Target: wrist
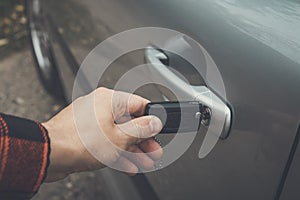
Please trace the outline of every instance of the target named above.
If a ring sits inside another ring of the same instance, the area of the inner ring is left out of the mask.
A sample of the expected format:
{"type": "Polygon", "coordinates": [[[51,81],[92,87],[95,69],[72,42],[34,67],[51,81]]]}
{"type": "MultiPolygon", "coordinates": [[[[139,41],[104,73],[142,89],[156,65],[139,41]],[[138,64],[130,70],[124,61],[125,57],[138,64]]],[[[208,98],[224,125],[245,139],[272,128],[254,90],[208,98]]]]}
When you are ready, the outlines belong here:
{"type": "MultiPolygon", "coordinates": [[[[50,157],[50,162],[49,167],[47,173],[46,181],[51,182],[59,180],[64,178],[70,174],[76,172],[80,172],[90,170],[95,170],[104,167],[104,165],[100,163],[90,154],[82,143],[76,129],[75,123],[71,120],[67,120],[57,115],[48,121],[41,124],[47,129],[50,140],[50,150],[51,148],[50,157]]],[[[67,108],[60,112],[67,112],[69,108],[67,108]]]]}
{"type": "Polygon", "coordinates": [[[70,174],[76,170],[72,169],[75,158],[74,157],[74,152],[68,138],[67,139],[68,134],[64,134],[63,130],[60,130],[60,128],[56,126],[58,124],[53,123],[50,121],[41,124],[48,131],[48,135],[50,139],[50,145],[49,166],[47,171],[47,175],[45,180],[46,182],[50,182],[62,179],[69,175],[70,174]]]}

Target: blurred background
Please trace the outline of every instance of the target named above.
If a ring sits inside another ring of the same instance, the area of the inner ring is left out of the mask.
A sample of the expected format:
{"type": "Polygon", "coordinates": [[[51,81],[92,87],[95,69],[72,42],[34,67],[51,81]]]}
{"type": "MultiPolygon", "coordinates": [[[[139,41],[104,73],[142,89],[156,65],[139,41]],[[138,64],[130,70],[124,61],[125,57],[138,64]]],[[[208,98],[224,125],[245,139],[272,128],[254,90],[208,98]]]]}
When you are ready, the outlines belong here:
{"type": "MultiPolygon", "coordinates": [[[[39,80],[35,68],[35,64],[31,52],[27,27],[27,21],[25,13],[25,0],[1,0],[0,3],[0,105],[1,107],[0,112],[24,117],[43,122],[62,109],[64,103],[53,98],[46,93],[39,80]]],[[[34,200],[40,200],[44,199],[51,200],[74,199],[110,199],[105,192],[105,188],[101,176],[94,172],[71,175],[64,180],[56,183],[44,184],[41,188],[39,192],[34,198],[34,200]]]]}
{"type": "Polygon", "coordinates": [[[27,39],[27,35],[26,22],[27,22],[24,11],[25,9],[24,4],[25,0],[2,0],[0,3],[0,54],[1,58],[10,54],[10,53],[22,50],[26,45],[27,39]]]}

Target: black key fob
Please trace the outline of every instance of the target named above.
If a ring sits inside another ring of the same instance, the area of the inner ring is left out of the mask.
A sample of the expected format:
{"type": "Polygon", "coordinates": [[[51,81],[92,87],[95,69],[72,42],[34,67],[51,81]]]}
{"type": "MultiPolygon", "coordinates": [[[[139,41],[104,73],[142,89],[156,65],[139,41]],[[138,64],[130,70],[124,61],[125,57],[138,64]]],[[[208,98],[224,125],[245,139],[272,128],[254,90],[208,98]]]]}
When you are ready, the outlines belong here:
{"type": "Polygon", "coordinates": [[[194,132],[198,131],[200,124],[202,115],[201,114],[202,105],[198,102],[194,101],[190,101],[186,102],[155,102],[147,104],[144,115],[152,115],[157,116],[161,120],[163,124],[163,128],[160,133],[175,133],[194,132]]]}

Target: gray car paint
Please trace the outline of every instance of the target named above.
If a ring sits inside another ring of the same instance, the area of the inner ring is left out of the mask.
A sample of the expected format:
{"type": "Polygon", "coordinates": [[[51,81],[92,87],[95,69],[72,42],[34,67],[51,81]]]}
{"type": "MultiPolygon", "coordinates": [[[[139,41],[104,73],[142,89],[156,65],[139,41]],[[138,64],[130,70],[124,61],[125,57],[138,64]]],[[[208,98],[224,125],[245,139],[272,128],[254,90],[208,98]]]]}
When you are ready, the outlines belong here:
{"type": "MultiPolygon", "coordinates": [[[[46,12],[50,15],[56,26],[63,29],[62,36],[70,48],[76,59],[80,63],[92,48],[107,37],[128,29],[147,26],[156,26],[174,29],[183,32],[197,40],[210,54],[216,63],[222,75],[226,87],[227,99],[232,108],[234,114],[232,128],[229,138],[218,143],[209,156],[202,160],[198,159],[197,154],[202,140],[205,134],[205,130],[200,130],[199,136],[191,147],[180,159],[170,166],[162,170],[146,174],[155,191],[161,199],[275,199],[276,195],[298,127],[300,113],[298,107],[300,96],[298,91],[300,70],[299,50],[300,46],[300,3],[295,1],[279,1],[205,0],[201,1],[191,0],[154,0],[150,1],[142,0],[87,0],[83,1],[73,0],[53,1],[45,2],[46,12]],[[60,16],[69,14],[60,12],[59,5],[76,5],[77,15],[69,15],[70,19],[64,21],[60,16]],[[67,30],[78,24],[83,26],[81,33],[72,38],[67,30]]],[[[133,59],[120,61],[118,65],[126,65],[127,69],[134,63],[139,63],[143,58],[142,52],[138,57],[134,54],[133,59]]],[[[287,185],[294,184],[295,179],[287,178],[287,185]]],[[[60,53],[59,47],[55,47],[57,59],[60,53]]],[[[72,80],[70,73],[63,80],[72,80]]],[[[60,68],[66,68],[67,64],[63,63],[60,68]]],[[[66,90],[71,91],[70,85],[66,90]]],[[[108,85],[109,80],[103,82],[108,85]]],[[[299,174],[295,169],[293,173],[299,174]]]]}

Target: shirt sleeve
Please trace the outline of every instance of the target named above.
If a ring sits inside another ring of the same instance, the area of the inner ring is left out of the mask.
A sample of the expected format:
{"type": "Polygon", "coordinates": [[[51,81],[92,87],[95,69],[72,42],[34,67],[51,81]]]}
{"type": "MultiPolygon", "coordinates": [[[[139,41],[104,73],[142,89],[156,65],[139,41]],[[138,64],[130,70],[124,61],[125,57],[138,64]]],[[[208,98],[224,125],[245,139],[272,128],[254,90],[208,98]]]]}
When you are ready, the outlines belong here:
{"type": "Polygon", "coordinates": [[[49,162],[50,146],[50,142],[47,131],[40,123],[29,120],[7,115],[0,114],[0,199],[29,199],[37,192],[45,177],[49,162]]]}

